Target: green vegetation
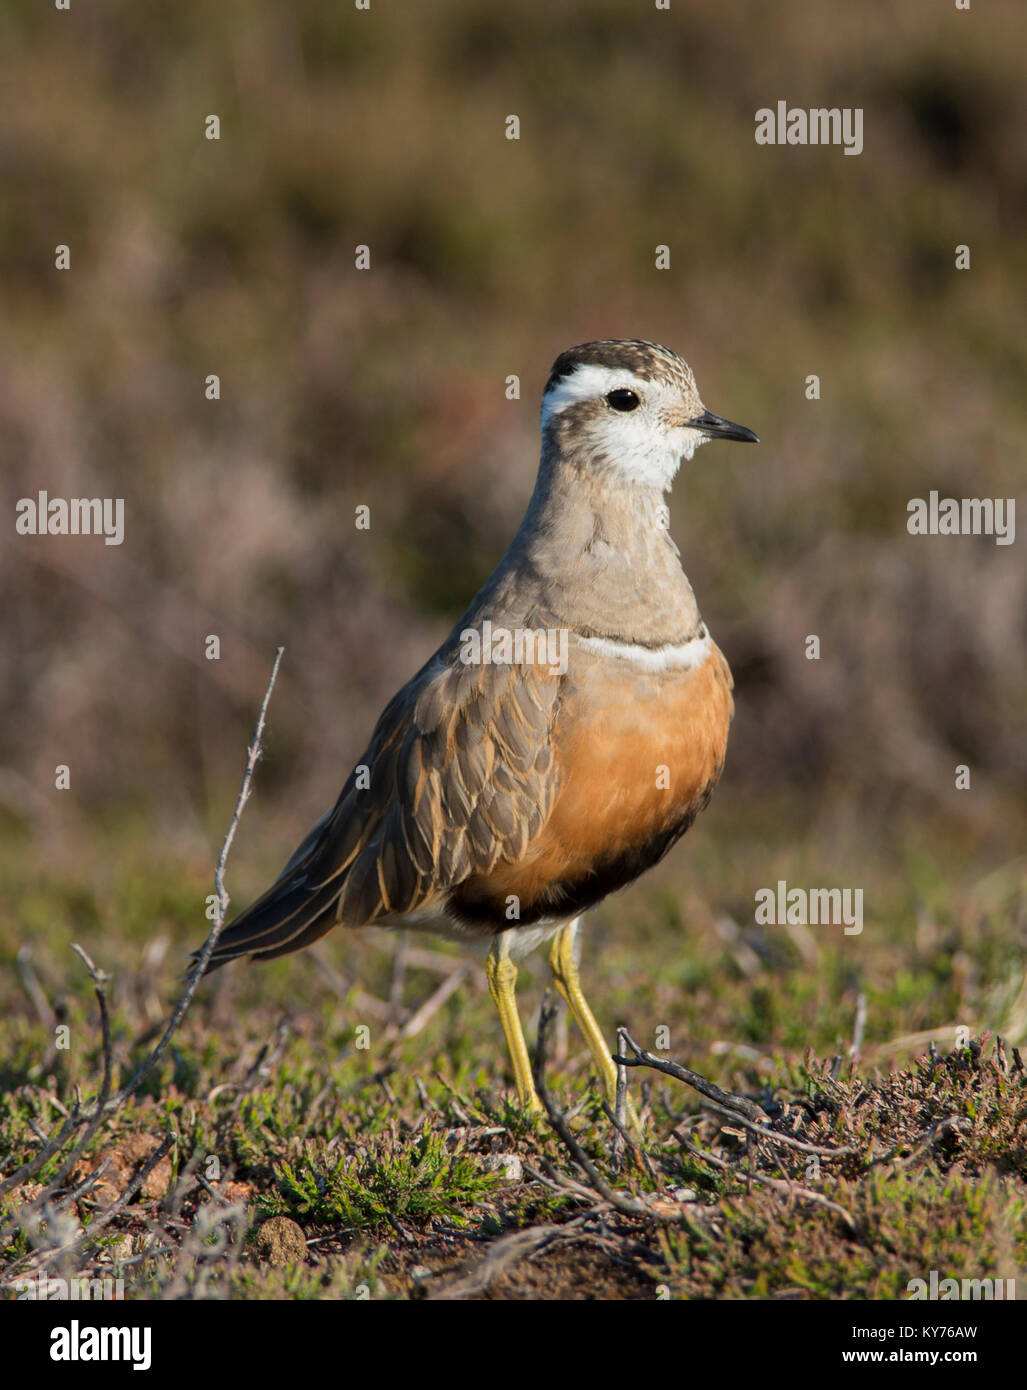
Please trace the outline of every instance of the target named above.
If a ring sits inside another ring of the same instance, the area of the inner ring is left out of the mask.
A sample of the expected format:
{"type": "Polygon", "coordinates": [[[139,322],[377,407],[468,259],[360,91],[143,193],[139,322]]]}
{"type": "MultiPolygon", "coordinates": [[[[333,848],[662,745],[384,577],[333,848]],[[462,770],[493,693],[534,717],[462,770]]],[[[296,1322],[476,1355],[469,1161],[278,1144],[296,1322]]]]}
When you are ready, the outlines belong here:
{"type": "MultiPolygon", "coordinates": [[[[432,1297],[482,1268],[488,1252],[519,1231],[542,1246],[495,1269],[470,1297],[759,1297],[902,1298],[911,1278],[1027,1278],[1027,1074],[1009,1040],[1024,1036],[1022,962],[1015,942],[1023,908],[1022,865],[934,905],[884,879],[866,890],[889,908],[857,938],[792,940],[784,928],[757,934],[713,915],[695,883],[731,884],[730,838],[692,832],[704,869],[686,877],[687,849],[645,883],[603,905],[585,936],[584,970],[602,1019],[624,1023],[646,1047],[666,1027],[669,1057],[766,1106],[775,1129],[840,1156],[831,1159],[761,1144],[750,1152],[736,1123],[704,1110],[680,1083],[641,1069],[628,1074],[645,1119],[644,1144],[617,1159],[584,1051],[572,1029],[564,1055],[558,1029],[548,1083],[582,1147],[614,1191],[658,1204],[656,1220],[588,1206],[560,1183],[584,1177],[546,1122],[526,1119],[510,1104],[500,1029],[478,973],[465,981],[413,1039],[394,1035],[462,958],[447,947],[407,965],[391,1030],[385,1005],[397,981],[396,941],[380,933],[332,940],[314,953],[262,968],[235,967],[203,989],[162,1067],[94,1138],[69,1179],[79,1183],[107,1159],[99,1185],[72,1206],[82,1221],[98,1221],[167,1132],[175,1143],[138,1194],[64,1274],[123,1277],[134,1296],[258,1297],[432,1297]],[[865,1038],[858,1059],[847,1058],[860,992],[867,998],[865,1038]],[[511,1154],[521,1161],[520,1180],[503,1179],[511,1154]],[[956,1025],[975,1035],[956,1046],[956,1025]]],[[[0,1112],[0,1153],[5,1174],[31,1157],[80,1091],[94,1095],[102,1065],[97,1014],[76,958],[47,937],[0,980],[0,1053],[6,1057],[0,1112]],[[55,1050],[30,998],[49,998],[71,1031],[71,1047],[55,1050]]],[[[151,926],[176,899],[172,866],[152,865],[122,897],[136,906],[117,914],[100,898],[47,878],[51,920],[110,923],[89,947],[118,965],[109,989],[117,1076],[124,1080],[171,996],[175,957],[154,952],[151,926]]],[[[16,1221],[3,1256],[7,1282],[38,1266],[50,1227],[18,1231],[16,1221]]],[[[6,1202],[12,1216],[57,1172],[56,1159],[6,1202]]],[[[12,903],[35,894],[22,862],[7,864],[12,903]]],[[[530,961],[521,1003],[530,1021],[545,971],[530,961]]],[[[13,960],[21,939],[16,915],[0,931],[0,949],[13,960]]]]}
{"type": "MultiPolygon", "coordinates": [[[[691,361],[709,407],[758,430],[759,450],[703,450],[676,483],[671,524],[709,625],[735,671],[737,712],[724,779],[709,810],[660,869],[589,916],[583,975],[601,1023],[756,1100],[818,1147],[853,1149],[808,1174],[805,1155],[744,1139],[669,1077],[631,1072],[646,1140],[619,1158],[575,1032],[554,1038],[548,1081],[579,1142],[616,1193],[662,1205],[662,1217],[609,1209],[566,1188],[584,1177],[553,1132],[511,1106],[501,1033],[480,974],[472,971],[404,1037],[461,957],[421,939],[401,972],[394,938],[335,934],[299,958],[223,972],[204,985],[160,1068],[93,1137],[64,1184],[94,1184],[37,1223],[19,1219],[62,1165],[56,1156],[6,1200],[0,1266],[4,1297],[24,1272],[116,1274],[143,1297],[411,1298],[457,1286],[466,1297],[900,1298],[910,1277],[990,1275],[1024,1279],[1027,1098],[1015,1048],[1027,1039],[1025,570],[1018,549],[978,537],[909,537],[906,502],[929,493],[1011,497],[1022,487],[1027,246],[1022,234],[1027,121],[1018,0],[942,15],[936,5],[813,7],[518,3],[251,4],[49,8],[15,0],[1,14],[0,433],[6,527],[16,499],[37,493],[125,498],[126,543],[21,536],[1,547],[0,702],[0,1176],[8,1177],[101,1082],[103,1053],[96,1001],[72,941],[108,972],[115,1086],[152,1046],[206,925],[204,905],[274,647],[287,646],[257,782],[228,870],[237,906],[261,891],[344,781],[385,701],[431,652],[503,551],[533,486],[539,390],[558,351],[594,336],[641,336],[668,343],[691,361]],[[865,107],[865,153],[756,146],[752,114],[775,99],[865,107]],[[754,893],[777,883],[863,889],[864,932],[756,924],[754,893]],[[170,1145],[123,1209],[110,1208],[163,1143],[170,1145]],[[71,272],[54,271],[55,244],[71,246],[71,272]],[[221,140],[202,138],[208,113],[221,116],[221,140]]],[[[546,973],[541,958],[526,963],[520,1002],[531,1034],[546,973]]]]}

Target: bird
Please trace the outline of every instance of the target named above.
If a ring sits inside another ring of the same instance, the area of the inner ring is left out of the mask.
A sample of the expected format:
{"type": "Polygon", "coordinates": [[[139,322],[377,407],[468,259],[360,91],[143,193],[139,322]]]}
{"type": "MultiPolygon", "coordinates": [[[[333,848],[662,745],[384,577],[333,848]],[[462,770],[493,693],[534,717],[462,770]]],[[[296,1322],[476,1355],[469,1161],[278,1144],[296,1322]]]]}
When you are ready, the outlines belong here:
{"type": "Polygon", "coordinates": [[[690,365],[672,349],[640,339],[608,339],[579,344],[556,357],[542,396],[540,462],[526,514],[500,562],[438,649],[387,704],[333,808],[307,834],[269,889],[223,929],[208,960],[207,973],[240,956],[263,962],[307,947],[335,928],[394,927],[434,933],[487,950],[486,977],[508,1048],[519,1104],[528,1113],[541,1110],[516,1000],[517,961],[547,943],[555,986],[574,1016],[610,1097],[617,1091],[614,1059],[582,989],[576,948],[582,914],[660,861],[705,808],[721,775],[734,708],[730,668],[703,620],[670,530],[666,498],[679,468],[708,440],[760,441],[753,432],[705,409],[690,365]]]}

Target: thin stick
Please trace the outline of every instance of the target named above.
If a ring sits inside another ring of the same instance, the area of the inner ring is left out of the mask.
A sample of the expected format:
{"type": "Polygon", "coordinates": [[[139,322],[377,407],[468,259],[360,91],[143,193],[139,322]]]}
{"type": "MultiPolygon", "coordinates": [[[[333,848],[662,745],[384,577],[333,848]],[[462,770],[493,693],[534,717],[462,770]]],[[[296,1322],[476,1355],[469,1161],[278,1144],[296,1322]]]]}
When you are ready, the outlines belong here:
{"type": "Polygon", "coordinates": [[[552,1241],[565,1236],[583,1222],[588,1214],[573,1218],[562,1225],[545,1224],[514,1232],[499,1238],[488,1247],[483,1258],[464,1270],[457,1278],[428,1291],[428,1300],[464,1300],[485,1292],[495,1280],[522,1260],[537,1253],[552,1241]]]}
{"type": "Polygon", "coordinates": [[[61,1187],[72,1169],[79,1156],[85,1149],[102,1122],[104,1111],[111,1089],[113,1073],[111,1030],[105,991],[111,976],[97,967],[82,947],[73,942],[72,949],[84,963],[94,983],[94,988],[100,1010],[103,1054],[103,1076],[100,1095],[84,1133],[63,1164],[50,1185],[53,1189],[61,1187]]]}
{"type": "Polygon", "coordinates": [[[860,992],[857,998],[853,1032],[853,1039],[850,1048],[850,1057],[857,1058],[862,1048],[867,1014],[867,994],[860,992]]]}
{"type": "Polygon", "coordinates": [[[621,1140],[628,1145],[630,1150],[636,1158],[640,1159],[653,1182],[658,1184],[658,1179],[647,1154],[630,1133],[624,1123],[618,1119],[615,1111],[611,1108],[606,1100],[602,1098],[601,1107],[613,1126],[615,1131],[615,1138],[621,1140]]]}
{"type": "MultiPolygon", "coordinates": [[[[751,1171],[747,1176],[752,1180],[786,1196],[798,1197],[815,1205],[822,1206],[841,1218],[849,1229],[854,1232],[858,1230],[858,1223],[844,1207],[819,1193],[796,1185],[789,1181],[771,1178],[756,1171],[751,1171]]],[[[686,1151],[717,1168],[730,1173],[736,1172],[729,1163],[694,1145],[682,1136],[678,1135],[679,1142],[686,1151]]]]}
{"type": "MultiPolygon", "coordinates": [[[[623,1137],[626,1132],[627,1106],[627,1068],[622,1064],[618,1064],[616,1071],[616,1086],[614,1112],[613,1118],[615,1127],[613,1146],[613,1158],[615,1166],[619,1166],[623,1145],[623,1137]]],[[[623,1052],[626,1046],[627,1033],[623,1027],[617,1027],[618,1051],[623,1052]]]]}
{"type": "Polygon", "coordinates": [[[648,1066],[683,1081],[708,1099],[737,1114],[741,1114],[758,1125],[768,1125],[769,1118],[763,1108],[746,1098],[726,1092],[700,1075],[675,1063],[660,1058],[639,1047],[625,1030],[621,1030],[635,1055],[631,1057],[617,1055],[612,1059],[620,1066],[648,1066]]]}
{"type": "Polygon", "coordinates": [[[856,1146],[849,1145],[832,1148],[820,1146],[801,1140],[792,1135],[771,1130],[765,1125],[757,1125],[750,1121],[739,1113],[709,1102],[706,1109],[727,1118],[734,1124],[738,1124],[762,1141],[791,1148],[804,1153],[820,1156],[830,1159],[849,1155],[857,1152],[856,1146]]]}
{"type": "Polygon", "coordinates": [[[950,1115],[939,1120],[932,1125],[925,1138],[918,1146],[896,1163],[896,1167],[905,1167],[935,1147],[937,1143],[946,1138],[957,1138],[972,1132],[973,1124],[966,1116],[950,1115]]]}
{"type": "Polygon", "coordinates": [[[534,1078],[537,1093],[545,1109],[551,1125],[577,1165],[583,1171],[594,1191],[605,1201],[625,1215],[650,1215],[646,1204],[633,1198],[627,1198],[610,1187],[601,1176],[574,1136],[564,1116],[551,1099],[544,1078],[547,1049],[547,1034],[558,1010],[555,999],[548,991],[541,1004],[537,1036],[534,1078]]]}
{"type": "Polygon", "coordinates": [[[419,1033],[451,996],[463,983],[470,972],[469,966],[462,962],[433,992],[420,1008],[399,1028],[396,1036],[401,1039],[408,1039],[419,1033]]]}
{"type": "Polygon", "coordinates": [[[261,755],[267,712],[285,648],[278,647],[260,709],[237,801],[219,854],[214,877],[218,909],[209,934],[187,979],[186,987],[170,1019],[160,1040],[129,1081],[108,1104],[107,1109],[116,1109],[132,1094],[160,1061],[190,1004],[223,929],[230,901],[224,882],[225,868],[243,810],[250,797],[254,772],[261,755]]]}
{"type": "MultiPolygon", "coordinates": [[[[57,1153],[80,1126],[87,1125],[87,1131],[62,1168],[60,1176],[62,1180],[84,1147],[92,1137],[104,1115],[119,1108],[131,1095],[159,1062],[183,1018],[223,927],[230,900],[224,885],[225,866],[242,811],[250,796],[253,774],[261,753],[267,711],[284,652],[280,646],[277,650],[261,706],[239,794],[215,870],[218,910],[209,935],[188,979],[187,986],[157,1045],[139,1067],[129,1082],[113,1097],[109,1097],[113,1072],[109,1020],[106,1004],[106,987],[109,977],[97,967],[79,945],[73,948],[86,965],[93,979],[101,1014],[104,1054],[104,1077],[97,1105],[84,1110],[78,1100],[55,1136],[29,1160],[0,1184],[1,1196],[35,1175],[57,1153]]],[[[29,1206],[36,1209],[57,1187],[50,1182],[46,1191],[29,1206]]]]}
{"type": "Polygon", "coordinates": [[[40,984],[32,963],[29,947],[24,945],[18,951],[16,959],[18,974],[25,992],[33,1004],[44,1030],[48,1035],[52,1035],[55,1023],[55,1014],[40,984]]]}
{"type": "Polygon", "coordinates": [[[96,1235],[122,1213],[143,1185],[150,1174],[169,1151],[177,1139],[177,1134],[168,1130],[163,1141],[135,1174],[119,1197],[101,1213],[95,1214],[88,1227],[73,1240],[58,1249],[45,1251],[43,1263],[36,1269],[45,1268],[46,1262],[52,1262],[58,1256],[77,1253],[93,1240],[96,1235]]]}
{"type": "MultiPolygon", "coordinates": [[[[106,1001],[106,987],[110,976],[97,968],[84,950],[76,944],[72,948],[84,962],[92,977],[100,1011],[103,1039],[104,1074],[99,1101],[94,1110],[84,1111],[77,1100],[66,1120],[55,1135],[29,1160],[0,1184],[0,1195],[4,1195],[39,1172],[81,1125],[87,1125],[86,1133],[75,1147],[55,1180],[47,1185],[47,1191],[35,1200],[33,1206],[41,1206],[44,1199],[61,1185],[80,1154],[97,1129],[110,1092],[113,1073],[110,1024],[106,1001]]],[[[3,1229],[5,1234],[11,1226],[10,1222],[3,1229]]]]}
{"type": "Polygon", "coordinates": [[[398,936],[393,959],[393,966],[389,997],[389,1003],[393,1022],[397,1022],[405,1016],[403,998],[406,970],[406,961],[409,932],[401,931],[398,936]]]}

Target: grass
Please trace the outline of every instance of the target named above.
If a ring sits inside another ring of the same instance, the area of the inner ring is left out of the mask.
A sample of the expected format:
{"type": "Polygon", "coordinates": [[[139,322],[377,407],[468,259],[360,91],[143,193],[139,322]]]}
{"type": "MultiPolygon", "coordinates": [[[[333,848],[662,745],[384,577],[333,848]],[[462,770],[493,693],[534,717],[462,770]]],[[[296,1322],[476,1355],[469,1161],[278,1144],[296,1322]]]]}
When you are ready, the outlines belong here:
{"type": "MultiPolygon", "coordinates": [[[[0,384],[6,507],[37,492],[126,499],[125,545],[37,536],[0,549],[9,616],[0,632],[0,1064],[0,1172],[10,1174],[99,1082],[103,1059],[96,1003],[72,941],[114,976],[108,989],[116,1083],[131,1074],[172,1006],[186,951],[202,939],[211,872],[271,651],[288,644],[260,777],[229,872],[239,906],[261,891],[359,756],[382,704],[428,656],[502,553],[531,495],[539,392],[556,352],[591,337],[641,334],[689,357],[711,407],[758,429],[759,451],[703,451],[674,488],[671,525],[704,611],[736,674],[737,712],[725,778],[709,811],[665,865],[589,916],[582,970],[599,1019],[766,1106],[821,1147],[852,1147],[815,1174],[779,1147],[747,1145],[673,1081],[633,1072],[645,1143],[619,1160],[578,1039],[558,1027],[548,1084],[612,1192],[667,1207],[646,1217],[567,1188],[583,1174],[553,1131],[512,1107],[500,1031],[479,973],[468,973],[412,1038],[401,1034],[459,963],[450,947],[350,935],[264,968],[232,967],[204,985],[162,1065],[90,1141],[41,1223],[24,1214],[58,1159],[7,1199],[1,1287],[40,1264],[67,1275],[118,1270],[131,1296],[221,1298],[595,1297],[900,1298],[910,1277],[1022,1269],[1024,1080],[1012,1049],[1027,1036],[1023,632],[1027,578],[1017,552],[982,537],[909,537],[906,503],[928,493],[1015,494],[1025,417],[1023,179],[1027,94],[1014,44],[1015,0],[996,0],[974,21],[919,0],[897,27],[890,7],[628,8],[614,0],[487,9],[475,0],[348,8],[254,0],[246,15],[185,0],[158,18],[123,0],[67,17],[18,0],[0,18],[3,313],[11,329],[0,384]],[[752,112],[774,99],[866,108],[865,153],[755,146],[752,112]],[[754,891],[777,882],[864,889],[863,934],[755,923],[754,891]],[[122,1209],[111,1207],[165,1142],[170,1146],[122,1209]],[[72,273],[52,269],[56,242],[73,247],[72,273]],[[955,271],[953,246],[972,244],[973,270],[955,271]],[[71,791],[54,791],[56,764],[73,767],[71,791]],[[353,247],[367,243],[373,270],[356,270],[353,247]],[[202,134],[210,110],[222,119],[220,142],[202,134]]],[[[522,973],[524,1018],[537,1017],[545,970],[533,959],[522,973]]]]}
{"type": "MultiPolygon", "coordinates": [[[[403,1039],[387,1017],[391,995],[397,1026],[423,1004],[461,957],[418,941],[402,974],[394,937],[344,938],[264,969],[232,968],[204,987],[162,1065],[89,1143],[64,1188],[109,1165],[92,1190],[36,1225],[19,1223],[18,1212],[59,1169],[56,1157],[5,1204],[14,1224],[2,1256],[4,1288],[40,1264],[61,1276],[123,1277],[129,1297],[398,1298],[457,1295],[498,1298],[903,1298],[913,1278],[1026,1278],[1027,1076],[1014,1044],[1024,1035],[1022,862],[948,886],[924,846],[907,841],[878,863],[866,895],[880,906],[861,937],[832,940],[716,916],[694,885],[708,881],[729,899],[734,889],[729,847],[711,816],[709,836],[694,830],[689,879],[675,859],[630,891],[604,904],[586,935],[585,977],[602,1019],[625,1023],[643,1044],[762,1104],[775,1129],[837,1156],[750,1144],[732,1119],[701,1108],[690,1089],[646,1069],[630,1071],[632,1092],[643,1113],[644,1141],[619,1156],[579,1039],[558,1027],[548,1086],[587,1156],[617,1195],[651,1204],[654,1215],[623,1212],[582,1191],[588,1180],[547,1122],[525,1117],[511,1101],[499,1028],[477,973],[468,977],[414,1038],[403,1039]],[[66,1263],[46,1250],[95,1225],[167,1134],[173,1145],[134,1198],[66,1263]],[[859,994],[866,996],[866,1033],[857,1057],[849,1050],[859,994]]],[[[0,1165],[6,1174],[31,1157],[79,1092],[95,1095],[102,1061],[96,1010],[77,961],[58,941],[75,933],[99,963],[122,962],[110,987],[112,1040],[121,1081],[152,1043],[187,939],[177,922],[197,919],[203,887],[168,864],[90,889],[8,854],[0,947],[14,966],[26,919],[40,923],[38,943],[2,980],[0,1165]],[[50,1029],[64,1024],[71,1045],[55,1048],[50,1029]]],[[[542,984],[541,960],[526,963],[520,1000],[530,1019],[542,984]]]]}

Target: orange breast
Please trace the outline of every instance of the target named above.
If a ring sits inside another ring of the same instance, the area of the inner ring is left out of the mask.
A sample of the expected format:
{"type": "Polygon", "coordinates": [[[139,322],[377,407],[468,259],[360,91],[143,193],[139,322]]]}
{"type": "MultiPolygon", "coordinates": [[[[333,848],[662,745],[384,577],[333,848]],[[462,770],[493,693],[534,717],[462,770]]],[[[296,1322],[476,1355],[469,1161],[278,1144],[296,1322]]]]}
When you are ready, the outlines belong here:
{"type": "Polygon", "coordinates": [[[459,916],[483,922],[498,912],[500,925],[514,926],[504,915],[508,896],[517,895],[521,924],[563,911],[572,916],[638,876],[665,854],[707,802],[722,770],[733,707],[730,670],[715,645],[699,669],[646,672],[625,661],[597,657],[573,672],[554,730],[554,750],[561,790],[546,824],[518,863],[498,863],[491,872],[470,879],[452,894],[451,909],[459,916]]]}

